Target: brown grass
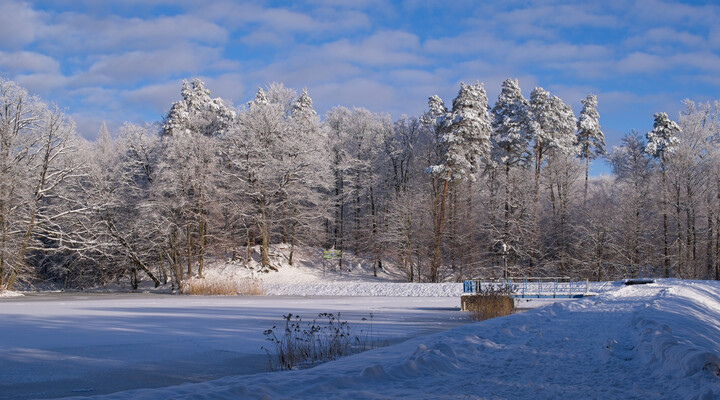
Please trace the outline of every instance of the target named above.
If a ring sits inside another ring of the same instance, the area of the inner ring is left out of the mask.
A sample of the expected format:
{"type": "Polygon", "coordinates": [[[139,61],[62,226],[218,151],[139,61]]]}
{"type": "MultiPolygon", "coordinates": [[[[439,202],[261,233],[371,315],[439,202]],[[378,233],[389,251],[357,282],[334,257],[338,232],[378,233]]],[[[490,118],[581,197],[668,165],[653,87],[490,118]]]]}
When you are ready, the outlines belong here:
{"type": "Polygon", "coordinates": [[[480,321],[492,318],[509,315],[514,311],[514,300],[508,295],[504,293],[482,293],[462,296],[462,309],[470,312],[474,320],[480,321]]]}
{"type": "Polygon", "coordinates": [[[200,278],[194,277],[183,282],[181,293],[188,295],[265,295],[265,293],[261,283],[257,280],[249,279],[244,279],[240,281],[226,281],[228,280],[219,281],[207,278],[200,278]]]}

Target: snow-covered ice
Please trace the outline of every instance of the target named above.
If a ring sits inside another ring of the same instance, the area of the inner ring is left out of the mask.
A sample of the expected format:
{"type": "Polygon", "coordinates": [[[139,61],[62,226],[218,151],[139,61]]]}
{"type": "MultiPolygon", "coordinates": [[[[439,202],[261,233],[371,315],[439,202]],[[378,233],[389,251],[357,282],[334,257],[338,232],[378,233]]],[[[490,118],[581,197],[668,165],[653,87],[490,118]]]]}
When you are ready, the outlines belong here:
{"type": "Polygon", "coordinates": [[[49,302],[31,297],[3,300],[0,334],[3,396],[8,398],[51,397],[46,394],[85,396],[114,391],[114,386],[131,377],[147,377],[154,388],[125,390],[93,397],[101,399],[378,398],[446,398],[495,399],[575,398],[720,399],[720,282],[661,280],[653,284],[626,286],[614,283],[596,297],[562,302],[507,317],[467,324],[456,310],[457,297],[224,297],[118,296],[108,300],[69,298],[49,302]],[[394,344],[303,370],[248,374],[237,353],[255,351],[255,364],[261,363],[259,328],[278,321],[273,316],[295,310],[310,315],[313,310],[339,311],[353,320],[372,309],[381,332],[394,344]],[[67,390],[48,393],[28,392],[40,380],[46,388],[63,387],[67,390]],[[205,380],[216,368],[231,370],[221,379],[205,380]],[[100,388],[89,383],[92,374],[104,376],[100,388]],[[25,395],[4,390],[27,383],[25,395]],[[429,332],[434,327],[437,331],[399,343],[404,338],[429,332]],[[192,382],[171,386],[181,381],[192,382]]]}
{"type": "Polygon", "coordinates": [[[293,313],[308,321],[322,312],[340,313],[341,319],[354,325],[354,330],[370,328],[360,320],[372,316],[375,339],[379,344],[400,342],[416,336],[449,329],[470,322],[468,315],[459,311],[459,299],[448,297],[419,298],[375,297],[370,298],[263,296],[252,297],[234,296],[215,297],[144,294],[54,293],[3,299],[0,309],[0,399],[50,398],[84,394],[107,393],[134,388],[167,386],[187,382],[201,382],[226,376],[258,373],[267,371],[267,355],[260,347],[267,344],[262,331],[283,323],[283,314],[293,313]]]}

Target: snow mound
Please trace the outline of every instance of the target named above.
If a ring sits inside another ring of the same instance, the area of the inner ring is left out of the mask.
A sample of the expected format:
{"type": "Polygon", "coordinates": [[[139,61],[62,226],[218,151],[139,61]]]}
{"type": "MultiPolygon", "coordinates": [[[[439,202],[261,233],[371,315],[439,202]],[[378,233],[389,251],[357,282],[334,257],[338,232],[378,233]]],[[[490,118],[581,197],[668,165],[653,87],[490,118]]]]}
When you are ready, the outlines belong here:
{"type": "Polygon", "coordinates": [[[23,294],[19,292],[6,290],[0,290],[0,298],[18,297],[23,296],[23,294]]]}

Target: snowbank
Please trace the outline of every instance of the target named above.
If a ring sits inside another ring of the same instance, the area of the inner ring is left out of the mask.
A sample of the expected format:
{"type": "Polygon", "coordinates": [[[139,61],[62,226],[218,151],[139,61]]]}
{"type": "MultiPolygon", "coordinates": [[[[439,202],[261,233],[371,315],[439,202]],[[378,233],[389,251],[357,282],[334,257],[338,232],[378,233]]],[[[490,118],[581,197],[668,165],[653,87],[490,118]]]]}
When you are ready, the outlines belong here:
{"type": "Polygon", "coordinates": [[[0,298],[19,297],[23,296],[23,294],[19,292],[12,291],[6,290],[0,290],[0,298]]]}

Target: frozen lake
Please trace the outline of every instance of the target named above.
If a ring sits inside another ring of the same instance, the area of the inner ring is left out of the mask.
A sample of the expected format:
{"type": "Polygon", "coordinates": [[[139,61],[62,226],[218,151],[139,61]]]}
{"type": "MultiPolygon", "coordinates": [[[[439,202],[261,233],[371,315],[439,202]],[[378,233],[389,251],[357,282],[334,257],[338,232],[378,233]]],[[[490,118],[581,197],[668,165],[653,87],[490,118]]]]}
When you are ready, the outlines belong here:
{"type": "Polygon", "coordinates": [[[52,293],[0,299],[0,392],[4,399],[50,398],[110,393],[129,389],[162,387],[188,382],[201,382],[228,376],[255,374],[267,370],[267,355],[261,347],[267,344],[262,331],[284,323],[282,316],[289,313],[300,315],[308,322],[322,312],[341,313],[340,320],[354,324],[353,333],[370,326],[360,320],[372,316],[375,339],[382,344],[395,344],[414,337],[450,329],[470,322],[466,314],[459,311],[459,297],[295,297],[281,296],[235,297],[180,296],[153,294],[112,294],[52,293]]]}

